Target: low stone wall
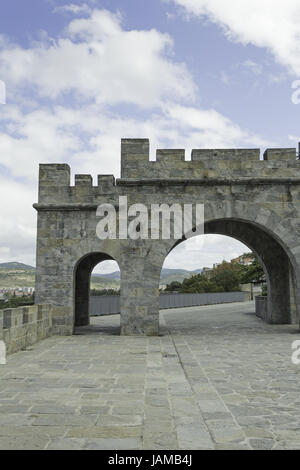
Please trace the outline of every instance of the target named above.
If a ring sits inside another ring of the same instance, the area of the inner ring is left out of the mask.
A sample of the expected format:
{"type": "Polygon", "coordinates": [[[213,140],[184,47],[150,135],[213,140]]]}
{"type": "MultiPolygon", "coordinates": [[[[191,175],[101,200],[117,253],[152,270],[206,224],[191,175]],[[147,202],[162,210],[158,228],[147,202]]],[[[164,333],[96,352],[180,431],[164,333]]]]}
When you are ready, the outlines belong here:
{"type": "Polygon", "coordinates": [[[5,342],[7,354],[11,354],[30,346],[43,339],[52,335],[52,309],[51,305],[33,305],[35,306],[18,307],[20,308],[0,310],[0,340],[5,342]]]}
{"type": "Polygon", "coordinates": [[[267,296],[256,296],[255,299],[255,308],[256,316],[260,318],[265,321],[267,320],[267,296]]]}

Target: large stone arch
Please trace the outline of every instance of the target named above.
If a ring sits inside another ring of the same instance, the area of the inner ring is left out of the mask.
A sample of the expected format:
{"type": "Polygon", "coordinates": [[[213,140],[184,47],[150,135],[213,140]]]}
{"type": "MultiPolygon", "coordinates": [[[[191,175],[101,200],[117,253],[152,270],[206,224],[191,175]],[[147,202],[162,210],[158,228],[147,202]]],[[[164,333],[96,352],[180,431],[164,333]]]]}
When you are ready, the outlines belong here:
{"type": "MultiPolygon", "coordinates": [[[[297,234],[291,230],[289,217],[280,217],[275,211],[256,203],[242,203],[235,201],[225,202],[220,200],[213,203],[205,204],[204,234],[219,234],[229,236],[240,241],[250,248],[258,257],[265,271],[268,289],[267,317],[266,322],[273,324],[296,324],[300,322],[299,313],[300,297],[299,244],[297,234]]],[[[161,264],[161,269],[167,255],[179,244],[186,240],[185,239],[164,241],[165,254],[161,264]]]]}
{"type": "Polygon", "coordinates": [[[110,203],[115,207],[117,214],[120,209],[119,197],[127,195],[128,205],[144,203],[149,210],[152,204],[205,204],[205,229],[213,233],[221,233],[238,238],[258,254],[267,271],[270,294],[268,313],[268,321],[274,323],[293,322],[298,316],[300,305],[300,161],[296,159],[296,149],[268,149],[261,161],[259,149],[242,149],[192,150],[192,161],[184,161],[184,150],[157,150],[156,161],[149,161],[149,139],[123,139],[121,147],[121,178],[116,180],[112,175],[100,175],[94,187],[91,175],[75,175],[75,186],[70,186],[70,167],[64,164],[40,165],[39,202],[35,206],[38,212],[36,290],[36,303],[52,303],[54,333],[72,335],[74,323],[75,267],[78,276],[77,281],[90,270],[97,258],[90,257],[92,253],[104,253],[117,261],[121,272],[121,334],[155,335],[159,333],[159,281],[161,269],[165,258],[175,244],[181,241],[156,239],[136,240],[127,239],[99,240],[96,235],[97,218],[96,213],[98,205],[110,203]]]}
{"type": "MultiPolygon", "coordinates": [[[[299,317],[296,306],[297,302],[295,298],[295,294],[296,288],[295,283],[296,275],[293,267],[294,263],[292,255],[287,253],[275,236],[261,226],[247,220],[228,218],[221,218],[212,220],[206,221],[204,227],[204,234],[218,234],[228,236],[234,238],[243,243],[256,254],[264,269],[268,288],[268,295],[267,318],[268,323],[281,324],[297,323],[299,317]]],[[[182,239],[175,242],[169,253],[179,244],[186,240],[182,239]]]]}
{"type": "Polygon", "coordinates": [[[267,316],[266,322],[276,324],[285,324],[296,323],[298,319],[298,315],[294,295],[295,283],[295,274],[291,257],[277,240],[275,236],[273,236],[267,231],[255,224],[239,220],[229,219],[222,219],[205,223],[205,233],[216,233],[230,236],[237,239],[245,244],[257,255],[265,270],[268,289],[267,316]]]}

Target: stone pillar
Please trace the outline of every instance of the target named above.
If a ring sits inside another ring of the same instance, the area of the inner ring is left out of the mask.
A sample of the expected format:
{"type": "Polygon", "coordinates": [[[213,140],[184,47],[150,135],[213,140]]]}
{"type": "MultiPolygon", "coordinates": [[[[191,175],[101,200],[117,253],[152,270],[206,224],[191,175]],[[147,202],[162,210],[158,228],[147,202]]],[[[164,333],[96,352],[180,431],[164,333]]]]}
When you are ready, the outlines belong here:
{"type": "Polygon", "coordinates": [[[159,286],[161,267],[160,263],[155,264],[154,255],[151,250],[144,247],[129,247],[127,259],[121,269],[121,335],[144,335],[153,336],[159,334],[159,286]]]}
{"type": "Polygon", "coordinates": [[[296,291],[297,291],[295,278],[294,274],[294,270],[290,262],[289,265],[289,276],[290,296],[290,318],[291,324],[298,324],[299,320],[299,317],[297,307],[297,300],[296,291]]]}

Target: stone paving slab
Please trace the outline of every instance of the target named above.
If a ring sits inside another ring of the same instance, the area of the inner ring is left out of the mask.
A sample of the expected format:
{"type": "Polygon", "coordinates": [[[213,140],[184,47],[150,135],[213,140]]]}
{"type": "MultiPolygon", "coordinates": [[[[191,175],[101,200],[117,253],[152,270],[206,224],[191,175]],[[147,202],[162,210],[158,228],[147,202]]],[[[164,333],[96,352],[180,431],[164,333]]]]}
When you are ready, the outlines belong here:
{"type": "Polygon", "coordinates": [[[300,367],[291,363],[291,343],[300,336],[296,325],[269,326],[254,316],[252,302],[168,310],[161,313],[162,333],[160,337],[121,337],[117,335],[119,315],[93,318],[90,326],[79,328],[73,337],[50,337],[28,349],[9,356],[6,366],[0,366],[0,449],[111,449],[115,450],[166,449],[300,449],[300,367]]]}

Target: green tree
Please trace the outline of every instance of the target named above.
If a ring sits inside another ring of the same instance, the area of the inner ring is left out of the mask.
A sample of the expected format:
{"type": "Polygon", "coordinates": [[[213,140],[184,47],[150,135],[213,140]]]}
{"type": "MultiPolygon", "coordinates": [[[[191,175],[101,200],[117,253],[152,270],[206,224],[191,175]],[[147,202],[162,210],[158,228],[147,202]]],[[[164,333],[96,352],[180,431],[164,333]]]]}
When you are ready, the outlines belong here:
{"type": "Polygon", "coordinates": [[[240,264],[236,263],[229,262],[223,261],[222,263],[214,268],[211,273],[210,278],[215,284],[223,288],[222,291],[227,292],[239,291],[240,289],[239,287],[242,269],[240,264]]]}
{"type": "Polygon", "coordinates": [[[220,292],[224,290],[221,285],[217,285],[215,281],[209,278],[204,274],[198,274],[183,280],[182,286],[180,290],[181,293],[197,293],[220,292]]]}
{"type": "Polygon", "coordinates": [[[265,276],[264,271],[261,265],[256,258],[255,258],[251,265],[245,266],[242,267],[241,277],[240,281],[242,285],[243,284],[255,282],[260,282],[264,280],[265,280],[265,276]]]}
{"type": "Polygon", "coordinates": [[[99,290],[95,289],[91,289],[90,292],[90,296],[95,296],[112,295],[120,295],[120,290],[108,289],[101,289],[99,290]]]}
{"type": "Polygon", "coordinates": [[[181,293],[198,293],[221,292],[232,292],[240,290],[240,284],[264,280],[264,272],[262,267],[253,253],[248,253],[242,256],[246,258],[251,258],[254,260],[250,265],[246,266],[236,261],[228,262],[224,261],[219,265],[213,268],[208,274],[202,273],[187,278],[181,283],[175,281],[168,285],[166,291],[169,292],[179,291],[181,293]]]}
{"type": "Polygon", "coordinates": [[[25,306],[29,306],[34,304],[34,294],[30,296],[18,297],[14,295],[7,299],[3,300],[0,301],[0,309],[16,308],[18,307],[25,306]]]}
{"type": "Polygon", "coordinates": [[[181,289],[182,285],[181,283],[177,281],[174,281],[169,284],[168,283],[165,290],[166,292],[170,292],[179,291],[181,289]]]}

